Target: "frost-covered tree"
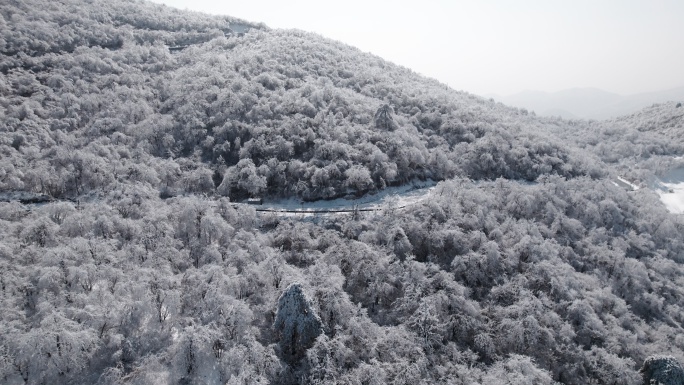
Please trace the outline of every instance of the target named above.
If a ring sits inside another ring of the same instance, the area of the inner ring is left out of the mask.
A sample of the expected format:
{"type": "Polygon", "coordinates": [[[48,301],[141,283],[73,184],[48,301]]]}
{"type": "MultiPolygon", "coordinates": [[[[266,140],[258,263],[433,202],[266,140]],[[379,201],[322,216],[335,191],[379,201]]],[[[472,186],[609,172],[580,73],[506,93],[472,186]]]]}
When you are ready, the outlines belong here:
{"type": "Polygon", "coordinates": [[[346,180],[345,183],[348,188],[351,189],[362,192],[369,190],[373,186],[373,182],[370,175],[369,171],[364,167],[358,166],[354,166],[345,171],[346,180]]]}
{"type": "Polygon", "coordinates": [[[241,198],[245,196],[249,196],[256,197],[262,194],[266,189],[267,185],[267,181],[266,177],[259,175],[258,170],[250,158],[240,160],[236,166],[229,168],[224,176],[223,180],[218,189],[221,194],[241,198]]]}
{"type": "Polygon", "coordinates": [[[374,120],[376,128],[387,130],[392,130],[396,129],[396,124],[393,118],[394,111],[390,105],[384,104],[375,112],[374,120]]]}
{"type": "Polygon", "coordinates": [[[273,325],[278,334],[281,357],[287,362],[292,365],[296,364],[299,360],[305,356],[306,352],[313,344],[315,340],[322,332],[322,323],[319,317],[314,311],[312,304],[305,294],[300,283],[296,282],[289,285],[282,294],[278,301],[278,307],[274,325],[273,325]]]}

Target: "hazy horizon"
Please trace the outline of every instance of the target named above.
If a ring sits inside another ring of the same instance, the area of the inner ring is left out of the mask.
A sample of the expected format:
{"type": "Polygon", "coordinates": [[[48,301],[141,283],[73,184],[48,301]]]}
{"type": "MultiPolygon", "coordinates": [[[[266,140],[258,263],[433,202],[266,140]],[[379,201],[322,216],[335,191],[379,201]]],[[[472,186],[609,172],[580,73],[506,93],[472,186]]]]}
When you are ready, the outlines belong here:
{"type": "Polygon", "coordinates": [[[368,1],[351,0],[338,7],[309,0],[302,0],[285,3],[269,0],[230,3],[212,0],[151,0],[178,8],[236,17],[255,22],[262,22],[273,28],[294,28],[312,32],[352,45],[445,83],[454,88],[482,95],[488,94],[509,95],[526,90],[552,92],[573,88],[597,88],[622,95],[664,90],[684,86],[684,51],[678,48],[684,45],[684,25],[679,19],[684,13],[684,2],[671,0],[649,1],[630,1],[608,0],[600,2],[585,0],[559,4],[540,0],[511,3],[501,0],[483,2],[438,0],[419,3],[404,1],[368,1]]]}
{"type": "Polygon", "coordinates": [[[649,91],[638,92],[626,94],[614,92],[613,91],[591,86],[585,87],[572,87],[551,91],[547,91],[535,89],[524,89],[508,94],[502,94],[492,93],[480,94],[480,96],[488,97],[493,96],[502,96],[507,97],[530,93],[535,93],[553,95],[570,91],[581,91],[586,90],[609,93],[622,97],[628,97],[646,94],[654,94],[681,89],[684,85],[680,85],[672,87],[649,91]]]}

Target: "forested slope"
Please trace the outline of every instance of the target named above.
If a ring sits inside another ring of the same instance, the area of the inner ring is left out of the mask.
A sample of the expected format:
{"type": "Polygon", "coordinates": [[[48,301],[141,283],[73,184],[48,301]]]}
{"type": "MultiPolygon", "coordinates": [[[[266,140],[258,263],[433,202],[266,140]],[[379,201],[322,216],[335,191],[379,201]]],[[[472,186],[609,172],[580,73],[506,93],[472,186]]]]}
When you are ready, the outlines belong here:
{"type": "Polygon", "coordinates": [[[243,37],[229,28],[240,20],[185,12],[137,1],[25,1],[0,4],[0,192],[8,201],[0,204],[0,383],[70,383],[128,384],[385,383],[638,384],[640,363],[653,354],[669,354],[684,362],[682,266],[684,259],[683,219],[669,213],[648,189],[628,193],[608,179],[626,165],[599,150],[601,136],[624,128],[647,156],[682,156],[681,141],[665,139],[672,133],[656,120],[649,124],[654,144],[630,119],[605,123],[542,118],[461,92],[343,44],[304,32],[275,30],[256,24],[243,37]],[[312,200],[371,193],[384,187],[427,178],[442,181],[427,200],[409,207],[307,220],[258,214],[252,206],[233,203],[251,196],[312,200]],[[46,204],[23,204],[10,198],[19,193],[48,196],[46,204]]]}
{"type": "Polygon", "coordinates": [[[564,121],[552,118],[543,118],[546,122],[556,124],[545,124],[542,129],[566,142],[579,147],[594,155],[607,164],[605,169],[618,174],[646,188],[653,177],[684,166],[682,155],[684,151],[684,109],[679,102],[674,101],[669,103],[655,104],[636,113],[606,121],[584,121],[580,120],[564,121]]]}
{"type": "Polygon", "coordinates": [[[190,14],[186,22],[169,9],[128,2],[70,4],[77,11],[51,3],[43,13],[39,2],[5,6],[4,52],[0,68],[3,73],[4,117],[9,134],[2,151],[14,166],[3,165],[5,188],[39,192],[56,197],[73,197],[110,190],[119,182],[142,181],[168,195],[186,192],[218,193],[236,199],[255,195],[288,196],[316,199],[364,193],[417,178],[446,179],[457,175],[490,179],[498,177],[533,180],[547,172],[568,177],[599,173],[560,144],[526,129],[516,114],[524,113],[463,93],[459,93],[356,49],[302,32],[253,30],[243,37],[228,32],[230,21],[190,14]],[[173,45],[189,36],[204,37],[180,52],[170,53],[165,44],[173,45]]]}

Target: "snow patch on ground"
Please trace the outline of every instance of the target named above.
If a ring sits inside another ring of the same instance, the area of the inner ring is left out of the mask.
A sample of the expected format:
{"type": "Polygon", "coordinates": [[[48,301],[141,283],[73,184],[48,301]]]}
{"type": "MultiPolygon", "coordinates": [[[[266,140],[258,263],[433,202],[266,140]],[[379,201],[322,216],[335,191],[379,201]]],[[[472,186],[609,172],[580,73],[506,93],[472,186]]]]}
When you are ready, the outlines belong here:
{"type": "Polygon", "coordinates": [[[638,186],[627,180],[623,178],[618,176],[617,181],[613,182],[616,186],[624,188],[629,191],[635,191],[639,189],[639,186],[638,186]]]}
{"type": "Polygon", "coordinates": [[[678,168],[668,172],[661,177],[655,180],[653,188],[658,194],[661,200],[669,211],[676,214],[684,214],[684,168],[678,168]]]}

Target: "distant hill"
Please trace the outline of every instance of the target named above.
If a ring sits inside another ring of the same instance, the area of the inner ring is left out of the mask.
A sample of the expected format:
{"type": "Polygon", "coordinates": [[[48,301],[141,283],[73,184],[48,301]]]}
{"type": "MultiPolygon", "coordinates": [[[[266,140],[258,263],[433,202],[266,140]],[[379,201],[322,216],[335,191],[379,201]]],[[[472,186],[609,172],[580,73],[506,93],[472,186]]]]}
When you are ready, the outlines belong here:
{"type": "Polygon", "coordinates": [[[662,103],[654,104],[631,114],[615,118],[614,121],[624,123],[641,131],[655,131],[667,135],[671,140],[682,141],[682,133],[684,133],[684,103],[680,102],[671,102],[667,103],[662,103]]]}
{"type": "Polygon", "coordinates": [[[594,88],[575,88],[552,93],[537,91],[524,91],[520,93],[508,96],[490,95],[496,100],[508,105],[530,110],[541,116],[560,116],[564,118],[578,118],[602,120],[633,113],[655,103],[662,103],[670,101],[684,101],[684,86],[667,90],[623,96],[594,88]]]}

